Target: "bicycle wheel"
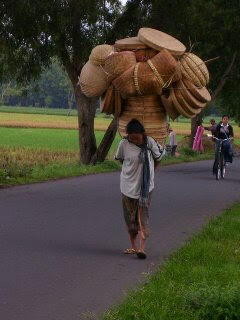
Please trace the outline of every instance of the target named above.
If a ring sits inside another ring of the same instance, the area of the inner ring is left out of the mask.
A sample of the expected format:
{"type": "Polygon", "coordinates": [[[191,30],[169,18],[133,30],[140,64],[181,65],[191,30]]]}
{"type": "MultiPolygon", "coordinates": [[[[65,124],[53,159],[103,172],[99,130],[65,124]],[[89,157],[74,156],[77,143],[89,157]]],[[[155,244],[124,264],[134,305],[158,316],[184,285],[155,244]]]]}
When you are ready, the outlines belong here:
{"type": "Polygon", "coordinates": [[[218,162],[216,170],[216,180],[220,180],[221,176],[221,167],[220,162],[218,162]]]}
{"type": "Polygon", "coordinates": [[[221,178],[225,179],[224,178],[226,173],[226,165],[225,160],[223,154],[221,157],[221,178]]]}

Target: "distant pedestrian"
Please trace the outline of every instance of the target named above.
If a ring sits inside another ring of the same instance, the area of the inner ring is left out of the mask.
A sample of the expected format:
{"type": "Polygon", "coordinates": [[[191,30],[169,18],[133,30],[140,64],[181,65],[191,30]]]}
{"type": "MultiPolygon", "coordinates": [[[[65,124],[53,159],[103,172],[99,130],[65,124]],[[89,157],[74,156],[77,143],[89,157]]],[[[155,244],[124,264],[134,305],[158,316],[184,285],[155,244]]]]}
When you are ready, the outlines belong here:
{"type": "Polygon", "coordinates": [[[171,156],[175,156],[176,154],[177,145],[176,132],[171,128],[169,128],[169,136],[170,140],[171,152],[171,156]]]}
{"type": "Polygon", "coordinates": [[[203,137],[204,127],[202,125],[202,121],[198,121],[197,124],[198,125],[197,130],[195,135],[192,149],[197,152],[203,152],[204,148],[203,150],[203,137]]]}
{"type": "Polygon", "coordinates": [[[160,146],[153,138],[146,136],[144,126],[136,119],[132,119],[128,124],[126,129],[127,137],[120,141],[115,157],[115,159],[120,160],[123,164],[121,173],[120,186],[121,191],[124,216],[130,238],[131,248],[125,250],[124,253],[129,254],[137,254],[138,258],[142,259],[146,259],[145,246],[145,241],[149,234],[148,222],[149,216],[149,210],[154,184],[154,170],[157,164],[161,159],[164,153],[160,146]],[[139,250],[137,249],[136,242],[137,236],[139,236],[140,244],[139,250]]]}
{"type": "Polygon", "coordinates": [[[215,119],[211,119],[210,122],[210,126],[208,127],[204,127],[205,130],[211,131],[212,136],[215,136],[216,132],[217,125],[215,119]]]}

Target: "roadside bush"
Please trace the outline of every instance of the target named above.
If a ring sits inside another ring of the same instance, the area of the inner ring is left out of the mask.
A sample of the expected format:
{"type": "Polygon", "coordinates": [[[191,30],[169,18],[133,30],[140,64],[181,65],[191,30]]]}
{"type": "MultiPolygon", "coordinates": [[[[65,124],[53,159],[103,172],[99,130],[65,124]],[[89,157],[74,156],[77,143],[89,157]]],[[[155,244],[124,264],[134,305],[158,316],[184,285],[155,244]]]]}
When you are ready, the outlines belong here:
{"type": "Polygon", "coordinates": [[[189,156],[192,157],[197,156],[197,153],[190,148],[188,147],[182,147],[181,150],[181,154],[182,152],[185,156],[189,156]]]}

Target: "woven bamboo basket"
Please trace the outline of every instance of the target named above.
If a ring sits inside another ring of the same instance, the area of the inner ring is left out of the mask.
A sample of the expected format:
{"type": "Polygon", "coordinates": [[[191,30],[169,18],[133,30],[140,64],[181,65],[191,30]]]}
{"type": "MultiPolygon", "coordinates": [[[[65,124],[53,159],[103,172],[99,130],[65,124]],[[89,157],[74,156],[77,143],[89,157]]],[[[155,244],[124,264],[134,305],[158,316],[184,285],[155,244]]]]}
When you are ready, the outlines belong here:
{"type": "Polygon", "coordinates": [[[174,106],[172,102],[172,100],[170,96],[171,95],[165,96],[166,95],[161,95],[161,100],[164,107],[166,111],[166,112],[168,115],[173,121],[180,116],[180,114],[176,108],[174,106]]]}
{"type": "Polygon", "coordinates": [[[114,47],[110,45],[105,44],[103,45],[99,45],[92,49],[91,53],[89,57],[89,61],[93,64],[99,66],[104,64],[107,57],[113,53],[114,53],[114,47]]]}
{"type": "Polygon", "coordinates": [[[128,51],[124,51],[122,52],[117,52],[111,55],[107,58],[105,62],[104,69],[109,76],[113,79],[117,78],[119,76],[127,70],[136,64],[136,58],[134,52],[128,51]]]}
{"type": "Polygon", "coordinates": [[[206,64],[196,55],[192,53],[185,53],[182,57],[186,59],[186,61],[192,70],[199,75],[199,79],[200,79],[203,86],[206,86],[209,82],[209,73],[206,64]]]}
{"type": "Polygon", "coordinates": [[[133,50],[144,49],[148,47],[137,38],[139,37],[130,37],[128,38],[127,38],[119,40],[116,41],[114,46],[116,50],[116,51],[133,50]]]}
{"type": "Polygon", "coordinates": [[[114,89],[112,84],[107,90],[101,97],[100,102],[100,112],[108,114],[114,114],[115,112],[115,102],[114,89]]]}
{"type": "Polygon", "coordinates": [[[136,65],[134,72],[134,82],[136,90],[138,95],[151,95],[156,94],[161,95],[163,86],[164,84],[159,77],[153,70],[149,65],[147,62],[141,62],[136,65]]]}
{"type": "Polygon", "coordinates": [[[182,79],[182,80],[185,86],[191,93],[195,98],[201,102],[206,103],[211,101],[211,96],[206,87],[200,88],[196,87],[192,82],[185,78],[182,79]]]}
{"type": "Polygon", "coordinates": [[[176,88],[174,88],[174,93],[176,98],[178,102],[185,111],[190,115],[195,116],[196,112],[202,108],[197,108],[188,102],[185,98],[183,94],[184,90],[176,88]]]}
{"type": "Polygon", "coordinates": [[[119,77],[114,80],[113,83],[116,89],[120,92],[122,97],[125,99],[131,96],[140,95],[149,95],[156,94],[161,95],[163,88],[170,85],[176,70],[177,63],[176,61],[167,50],[163,50],[162,52],[158,54],[150,60],[146,62],[139,62],[135,65],[134,69],[132,68],[126,71],[119,77]]]}
{"type": "Polygon", "coordinates": [[[169,51],[173,54],[178,56],[183,54],[186,50],[186,48],[180,41],[169,35],[158,30],[153,29],[149,28],[141,28],[138,33],[138,37],[140,41],[144,43],[148,46],[159,51],[163,49],[167,49],[169,51]]]}
{"type": "Polygon", "coordinates": [[[147,63],[138,63],[134,66],[123,73],[120,77],[116,78],[113,82],[114,87],[119,91],[123,99],[133,96],[142,95],[161,94],[162,90],[162,85],[151,69],[147,63]]]}
{"type": "Polygon", "coordinates": [[[136,89],[134,83],[134,66],[127,70],[121,75],[118,77],[112,82],[115,88],[121,95],[123,99],[126,99],[127,97],[134,96],[137,94],[136,89]]]}
{"type": "Polygon", "coordinates": [[[181,99],[182,96],[188,105],[189,104],[192,108],[199,109],[199,108],[201,109],[205,107],[206,105],[206,103],[200,101],[196,98],[194,96],[189,89],[185,86],[184,82],[180,80],[176,85],[175,89],[175,93],[178,100],[179,100],[178,97],[181,99]]]}
{"type": "Polygon", "coordinates": [[[122,108],[122,112],[119,118],[119,131],[122,136],[126,136],[126,127],[129,121],[134,118],[138,119],[144,126],[147,135],[152,137],[160,142],[160,144],[164,144],[167,136],[167,127],[166,114],[164,108],[161,103],[159,96],[155,95],[150,95],[146,96],[131,97],[126,100],[124,105],[122,108]]]}
{"type": "Polygon", "coordinates": [[[181,115],[187,118],[191,118],[195,117],[199,112],[200,114],[201,109],[195,109],[195,111],[194,113],[190,111],[185,108],[185,103],[184,105],[180,104],[181,103],[177,100],[174,89],[173,87],[170,91],[170,96],[172,100],[172,102],[174,106],[178,111],[181,115]]]}
{"type": "Polygon", "coordinates": [[[152,64],[155,68],[165,84],[164,87],[166,87],[173,81],[179,80],[181,77],[181,73],[179,72],[180,68],[179,64],[171,54],[168,50],[163,49],[161,52],[156,55],[150,60],[152,64]]]}
{"type": "Polygon", "coordinates": [[[200,88],[206,86],[209,81],[209,73],[207,68],[205,64],[200,58],[195,55],[191,53],[188,53],[184,54],[180,61],[182,74],[188,79],[193,82],[193,84],[200,88]]]}
{"type": "Polygon", "coordinates": [[[87,97],[100,97],[107,89],[110,83],[110,80],[102,68],[94,65],[88,61],[84,66],[82,69],[79,79],[79,83],[82,91],[87,97]]]}
{"type": "Polygon", "coordinates": [[[157,50],[151,48],[147,48],[145,49],[140,49],[134,50],[136,58],[136,61],[139,62],[145,62],[150,59],[152,59],[155,55],[159,53],[157,50]]]}

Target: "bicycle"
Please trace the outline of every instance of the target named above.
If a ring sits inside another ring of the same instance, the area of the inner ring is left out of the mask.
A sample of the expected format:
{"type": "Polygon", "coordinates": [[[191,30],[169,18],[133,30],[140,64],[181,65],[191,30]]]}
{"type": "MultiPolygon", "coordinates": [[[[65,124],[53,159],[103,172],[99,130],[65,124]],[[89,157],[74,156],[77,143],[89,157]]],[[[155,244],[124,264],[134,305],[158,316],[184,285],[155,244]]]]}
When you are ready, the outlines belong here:
{"type": "Polygon", "coordinates": [[[213,136],[212,138],[220,142],[219,143],[218,149],[216,153],[216,158],[213,167],[213,172],[216,176],[216,180],[219,180],[220,178],[224,179],[226,172],[226,163],[224,155],[223,144],[224,141],[231,140],[231,138],[221,139],[218,138],[213,136]]]}

